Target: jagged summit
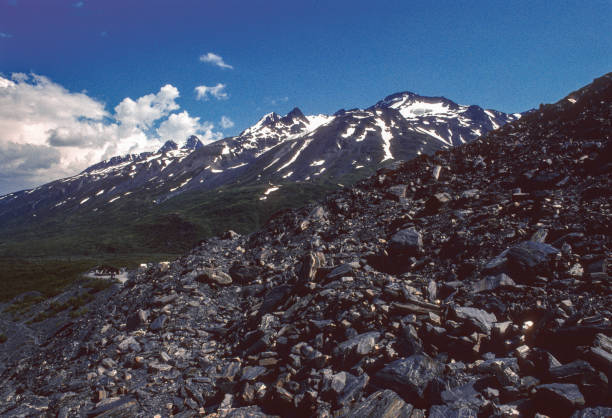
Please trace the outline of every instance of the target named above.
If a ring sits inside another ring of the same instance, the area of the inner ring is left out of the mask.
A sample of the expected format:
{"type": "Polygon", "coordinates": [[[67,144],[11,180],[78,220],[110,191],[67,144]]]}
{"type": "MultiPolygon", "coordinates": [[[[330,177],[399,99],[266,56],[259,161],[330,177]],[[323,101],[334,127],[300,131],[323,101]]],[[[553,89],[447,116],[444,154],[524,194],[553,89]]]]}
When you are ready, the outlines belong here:
{"type": "Polygon", "coordinates": [[[295,107],[284,117],[281,120],[286,124],[294,122],[299,120],[303,122],[308,123],[308,119],[306,117],[298,107],[295,107]]]}
{"type": "Polygon", "coordinates": [[[178,147],[177,143],[172,140],[167,140],[164,144],[163,146],[158,149],[157,153],[164,153],[178,149],[178,147]]]}
{"type": "Polygon", "coordinates": [[[299,108],[295,107],[286,116],[281,116],[274,112],[269,113],[263,116],[256,124],[242,132],[239,136],[255,135],[261,132],[270,132],[274,130],[284,130],[296,126],[300,129],[309,123],[309,119],[303,114],[299,108]]]}
{"type": "Polygon", "coordinates": [[[204,146],[204,145],[197,136],[193,135],[191,135],[187,140],[183,146],[182,148],[184,149],[191,150],[196,150],[204,146]]]}

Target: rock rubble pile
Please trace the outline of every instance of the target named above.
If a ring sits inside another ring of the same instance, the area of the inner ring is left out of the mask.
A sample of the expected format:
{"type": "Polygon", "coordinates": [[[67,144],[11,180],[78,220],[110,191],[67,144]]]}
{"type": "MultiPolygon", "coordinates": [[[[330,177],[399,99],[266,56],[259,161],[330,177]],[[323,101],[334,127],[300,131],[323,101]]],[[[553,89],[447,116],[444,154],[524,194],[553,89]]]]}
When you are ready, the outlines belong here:
{"type": "Polygon", "coordinates": [[[165,416],[262,417],[266,416],[377,417],[567,416],[588,417],[612,415],[612,284],[609,267],[612,246],[610,195],[612,191],[612,77],[610,73],[554,105],[547,105],[475,142],[380,170],[376,176],[328,197],[320,204],[276,214],[262,231],[246,237],[231,233],[204,242],[183,258],[136,272],[100,309],[68,324],[40,346],[35,355],[10,366],[0,378],[0,411],[7,416],[165,416]]]}

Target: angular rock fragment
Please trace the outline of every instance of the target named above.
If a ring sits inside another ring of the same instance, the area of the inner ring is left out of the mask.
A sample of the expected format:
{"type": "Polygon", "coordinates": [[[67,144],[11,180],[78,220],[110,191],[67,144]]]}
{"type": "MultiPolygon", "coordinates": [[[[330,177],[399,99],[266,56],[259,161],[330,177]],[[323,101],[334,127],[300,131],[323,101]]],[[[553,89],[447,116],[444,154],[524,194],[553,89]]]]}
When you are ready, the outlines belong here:
{"type": "Polygon", "coordinates": [[[492,326],[497,320],[496,316],[493,314],[480,309],[468,307],[455,307],[453,311],[456,317],[461,320],[465,321],[475,329],[488,335],[491,331],[492,326]]]}
{"type": "Polygon", "coordinates": [[[414,228],[409,228],[398,231],[391,237],[389,247],[389,252],[394,255],[403,255],[407,256],[414,255],[418,255],[421,251],[423,247],[422,235],[414,228]]]}
{"type": "Polygon", "coordinates": [[[373,331],[358,335],[350,339],[339,344],[334,351],[334,357],[345,363],[358,359],[368,354],[372,351],[380,337],[380,332],[373,331]]]}
{"type": "Polygon", "coordinates": [[[433,405],[430,409],[428,417],[431,418],[478,418],[478,410],[467,406],[457,406],[437,405],[433,405]]]}
{"type": "Polygon", "coordinates": [[[488,276],[480,280],[473,285],[472,289],[474,293],[476,293],[494,290],[500,288],[515,288],[516,284],[509,276],[501,272],[498,276],[488,276]]]}
{"type": "Polygon", "coordinates": [[[386,365],[379,371],[375,375],[373,381],[378,387],[395,390],[405,400],[418,406],[428,406],[428,402],[425,393],[431,381],[442,374],[442,367],[434,360],[425,354],[416,354],[406,358],[399,359],[386,365]]]}
{"type": "Polygon", "coordinates": [[[368,417],[391,418],[410,418],[413,410],[413,406],[407,403],[392,390],[386,389],[372,393],[369,397],[359,404],[355,406],[346,414],[340,415],[343,417],[368,417]]]}
{"type": "Polygon", "coordinates": [[[585,406],[585,400],[577,385],[571,384],[552,383],[543,385],[536,387],[536,392],[534,400],[536,404],[536,409],[541,412],[555,416],[568,416],[577,409],[585,406]]]}
{"type": "Polygon", "coordinates": [[[506,250],[487,264],[483,270],[484,274],[493,274],[506,273],[517,282],[529,284],[533,283],[537,275],[546,275],[550,273],[552,262],[555,256],[561,252],[558,249],[548,244],[531,241],[524,241],[506,250]]]}
{"type": "Polygon", "coordinates": [[[444,206],[448,204],[452,200],[451,196],[447,193],[436,193],[427,200],[425,204],[425,213],[429,214],[433,214],[437,212],[444,206]]]}
{"type": "Polygon", "coordinates": [[[207,283],[213,283],[219,285],[228,285],[232,284],[232,277],[226,273],[222,271],[210,268],[202,268],[197,271],[196,280],[200,282],[207,283]]]}
{"type": "Polygon", "coordinates": [[[153,331],[158,331],[163,329],[164,328],[168,318],[165,314],[161,314],[151,323],[150,328],[153,331]]]}
{"type": "Polygon", "coordinates": [[[388,188],[387,191],[388,196],[393,199],[399,201],[407,196],[406,195],[407,186],[405,185],[396,185],[388,188]]]}
{"type": "Polygon", "coordinates": [[[138,403],[134,398],[128,397],[117,399],[109,402],[105,402],[101,405],[91,410],[87,414],[88,417],[127,417],[134,416],[138,409],[138,403]]]}
{"type": "Polygon", "coordinates": [[[247,285],[257,279],[259,275],[259,271],[255,267],[243,265],[242,263],[236,262],[230,268],[228,272],[233,282],[242,285],[247,285]]]}
{"type": "Polygon", "coordinates": [[[271,312],[289,296],[293,290],[292,286],[286,285],[282,285],[274,288],[267,292],[264,298],[260,311],[263,314],[271,312]]]}
{"type": "Polygon", "coordinates": [[[323,253],[319,252],[310,252],[303,258],[301,268],[299,274],[299,281],[304,282],[314,281],[318,269],[322,267],[325,263],[325,257],[323,253]]]}

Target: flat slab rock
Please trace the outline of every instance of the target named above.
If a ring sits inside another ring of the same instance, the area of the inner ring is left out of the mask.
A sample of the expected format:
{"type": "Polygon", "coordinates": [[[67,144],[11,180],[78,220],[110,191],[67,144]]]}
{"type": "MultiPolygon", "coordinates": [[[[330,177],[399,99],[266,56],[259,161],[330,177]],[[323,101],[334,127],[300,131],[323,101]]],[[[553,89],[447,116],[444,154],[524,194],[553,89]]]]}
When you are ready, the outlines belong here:
{"type": "Polygon", "coordinates": [[[556,248],[546,243],[531,241],[525,241],[509,248],[487,263],[483,271],[484,274],[493,274],[506,273],[516,280],[523,282],[530,282],[538,274],[547,275],[552,257],[561,252],[556,248]]]}
{"type": "Polygon", "coordinates": [[[556,416],[561,416],[568,415],[573,411],[585,405],[585,399],[583,395],[576,384],[571,384],[554,383],[541,385],[536,387],[536,394],[535,399],[536,403],[536,407],[539,411],[556,416]]]}
{"type": "Polygon", "coordinates": [[[478,329],[483,333],[490,334],[492,326],[497,320],[496,316],[493,314],[480,309],[469,307],[457,307],[453,309],[453,310],[457,318],[461,319],[468,322],[478,329]]]}
{"type": "Polygon", "coordinates": [[[130,417],[134,415],[138,408],[138,403],[134,398],[126,397],[104,403],[88,412],[87,417],[130,417]]]}

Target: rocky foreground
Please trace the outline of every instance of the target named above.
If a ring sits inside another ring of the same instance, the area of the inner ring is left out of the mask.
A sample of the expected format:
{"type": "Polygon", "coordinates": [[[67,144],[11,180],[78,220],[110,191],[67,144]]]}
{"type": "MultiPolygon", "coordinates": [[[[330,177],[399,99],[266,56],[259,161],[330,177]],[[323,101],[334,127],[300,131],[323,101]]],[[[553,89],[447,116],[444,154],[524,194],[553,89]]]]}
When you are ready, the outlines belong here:
{"type": "Polygon", "coordinates": [[[612,75],[608,74],[554,105],[549,105],[471,144],[399,164],[316,205],[275,215],[264,230],[247,237],[231,233],[204,242],[181,259],[140,270],[92,312],[67,324],[39,346],[34,355],[10,365],[0,378],[0,411],[6,416],[196,416],[210,414],[215,417],[313,416],[400,417],[552,416],[599,417],[612,415],[612,281],[608,272],[612,246],[610,197],[612,190],[612,75]]]}

